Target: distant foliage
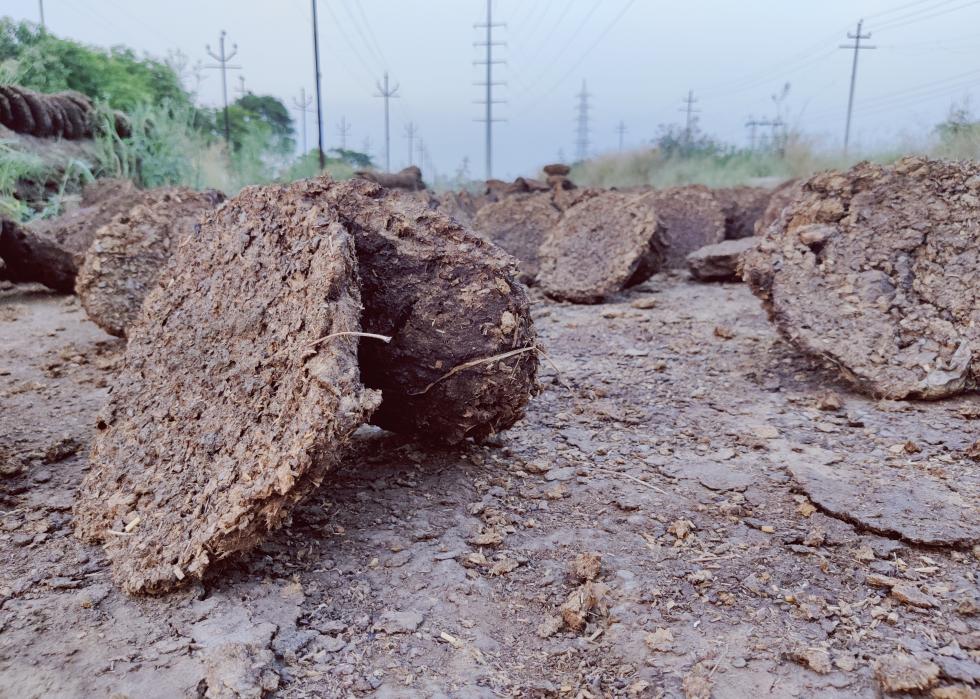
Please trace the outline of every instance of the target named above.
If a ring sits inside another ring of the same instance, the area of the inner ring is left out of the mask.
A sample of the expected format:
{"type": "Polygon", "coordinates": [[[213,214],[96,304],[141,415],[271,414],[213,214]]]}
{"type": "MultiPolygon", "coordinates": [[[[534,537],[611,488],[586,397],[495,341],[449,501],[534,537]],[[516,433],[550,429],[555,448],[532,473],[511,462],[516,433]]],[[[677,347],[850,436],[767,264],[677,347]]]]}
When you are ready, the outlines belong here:
{"type": "Polygon", "coordinates": [[[188,105],[190,101],[174,71],[164,63],[148,57],[139,57],[130,49],[121,46],[105,49],[87,46],[77,42],[56,37],[34,24],[2,18],[0,22],[0,63],[5,80],[43,92],[54,92],[69,89],[81,92],[114,108],[129,111],[143,104],[159,104],[166,100],[174,104],[188,105]]]}

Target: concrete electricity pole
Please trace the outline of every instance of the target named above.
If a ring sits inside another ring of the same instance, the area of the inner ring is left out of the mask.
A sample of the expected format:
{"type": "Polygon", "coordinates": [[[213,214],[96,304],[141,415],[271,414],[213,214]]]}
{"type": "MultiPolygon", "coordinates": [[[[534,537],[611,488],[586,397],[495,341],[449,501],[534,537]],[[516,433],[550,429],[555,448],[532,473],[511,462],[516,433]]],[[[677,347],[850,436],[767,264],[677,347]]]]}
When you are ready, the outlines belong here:
{"type": "Polygon", "coordinates": [[[378,94],[375,95],[384,99],[384,119],[385,141],[385,171],[390,173],[390,131],[389,108],[389,99],[398,97],[397,93],[398,87],[397,83],[394,87],[389,87],[389,77],[386,70],[383,79],[383,84],[377,83],[378,94]]]}
{"type": "Polygon", "coordinates": [[[424,169],[425,163],[427,157],[427,153],[424,142],[424,139],[420,136],[417,143],[417,154],[418,162],[419,166],[424,169]]]}
{"type": "Polygon", "coordinates": [[[485,175],[487,180],[492,178],[493,143],[492,126],[495,121],[503,121],[493,117],[493,105],[503,103],[503,100],[493,100],[493,87],[505,85],[505,82],[494,82],[492,69],[494,64],[501,64],[505,62],[493,59],[493,47],[506,45],[502,42],[493,42],[493,28],[506,26],[500,23],[496,24],[492,22],[492,0],[486,0],[486,23],[474,24],[475,28],[485,29],[485,42],[475,42],[473,46],[480,46],[485,47],[485,59],[481,61],[474,61],[474,65],[481,65],[485,67],[485,81],[474,83],[485,88],[484,100],[476,102],[484,105],[484,116],[476,121],[485,123],[485,175]]]}
{"type": "Polygon", "coordinates": [[[855,34],[848,33],[847,37],[853,40],[853,44],[842,44],[838,47],[840,48],[853,50],[853,56],[849,95],[844,140],[844,146],[843,150],[845,155],[847,154],[850,136],[858,61],[859,51],[865,49],[874,49],[874,46],[862,45],[860,41],[872,38],[870,32],[862,35],[863,20],[859,20],[855,34]]]}
{"type": "Polygon", "coordinates": [[[346,121],[346,117],[342,116],[339,124],[338,125],[338,132],[340,144],[340,148],[343,150],[347,150],[347,139],[350,133],[351,125],[346,121]]]}
{"type": "Polygon", "coordinates": [[[44,0],[39,0],[40,25],[42,29],[46,29],[44,10],[44,0]]]}
{"type": "Polygon", "coordinates": [[[680,109],[686,113],[685,124],[685,145],[689,150],[693,142],[693,135],[696,122],[695,114],[699,113],[699,110],[693,109],[698,100],[694,96],[694,92],[690,90],[687,96],[683,101],[686,105],[680,109]]]}
{"type": "Polygon", "coordinates": [[[624,142],[624,136],[628,129],[622,119],[616,127],[616,132],[618,136],[618,149],[620,152],[623,150],[624,142]]]}
{"type": "Polygon", "coordinates": [[[409,122],[404,129],[406,137],[408,141],[408,166],[413,166],[413,146],[414,138],[418,132],[417,128],[413,122],[409,122]]]}
{"type": "Polygon", "coordinates": [[[293,98],[293,105],[300,111],[301,117],[302,143],[304,156],[308,153],[307,136],[307,130],[306,115],[312,104],[312,97],[306,95],[305,88],[301,88],[299,99],[293,98]]]}
{"type": "Polygon", "coordinates": [[[319,166],[322,171],[325,166],[325,157],[323,145],[322,111],[321,92],[321,76],[319,56],[318,26],[317,7],[317,0],[311,0],[312,12],[313,46],[315,70],[315,84],[318,139],[318,146],[319,166]]]}
{"type": "Polygon", "coordinates": [[[224,133],[226,144],[230,144],[230,130],[228,112],[227,79],[227,70],[240,70],[240,66],[229,65],[229,61],[237,54],[237,44],[232,44],[232,49],[230,53],[226,53],[225,46],[226,31],[222,30],[219,39],[219,50],[217,54],[212,51],[210,45],[206,45],[206,50],[209,56],[218,63],[214,65],[203,66],[209,69],[217,69],[221,71],[222,86],[224,113],[224,133]]]}
{"type": "Polygon", "coordinates": [[[236,92],[243,96],[248,94],[246,87],[245,79],[243,75],[239,75],[239,85],[236,89],[236,92]]]}
{"type": "Polygon", "coordinates": [[[576,132],[576,161],[583,161],[587,158],[590,144],[589,141],[589,109],[590,111],[589,99],[591,95],[587,92],[586,82],[583,80],[581,92],[577,96],[578,100],[577,107],[576,132]]]}

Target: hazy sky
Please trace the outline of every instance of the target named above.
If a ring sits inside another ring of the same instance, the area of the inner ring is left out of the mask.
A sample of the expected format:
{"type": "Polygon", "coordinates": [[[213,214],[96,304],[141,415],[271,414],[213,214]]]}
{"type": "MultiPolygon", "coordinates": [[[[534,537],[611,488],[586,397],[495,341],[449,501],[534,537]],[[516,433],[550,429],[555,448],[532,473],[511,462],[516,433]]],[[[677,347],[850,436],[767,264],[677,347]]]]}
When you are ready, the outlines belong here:
{"type": "MultiPolygon", "coordinates": [[[[950,104],[976,94],[980,79],[980,0],[549,0],[494,0],[494,20],[507,23],[494,37],[508,44],[498,49],[497,79],[507,83],[497,91],[499,116],[508,120],[495,126],[495,176],[507,178],[535,171],[542,163],[574,155],[576,94],[585,80],[591,97],[591,153],[617,149],[617,123],[625,122],[627,148],[648,143],[660,124],[683,121],[682,98],[693,89],[703,131],[730,142],[747,143],[747,117],[771,117],[776,113],[772,95],[792,83],[784,108],[788,122],[836,146],[842,141],[852,53],[838,48],[861,17],[876,49],[861,52],[852,143],[872,148],[926,132],[947,113],[950,104]]],[[[339,144],[338,123],[343,116],[351,126],[347,146],[360,148],[367,138],[376,161],[383,159],[383,101],[375,97],[375,83],[387,68],[401,96],[392,101],[391,149],[393,169],[408,164],[407,122],[414,121],[437,170],[451,174],[468,155],[471,175],[484,174],[484,143],[478,82],[481,33],[472,25],[485,19],[485,0],[319,0],[325,129],[328,146],[339,144]]],[[[310,0],[43,0],[48,28],[55,34],[102,46],[123,44],[162,58],[172,48],[210,64],[204,44],[215,48],[222,28],[238,49],[231,86],[243,75],[248,90],[280,96],[291,108],[302,87],[313,93],[310,0]]],[[[2,0],[0,10],[18,19],[38,20],[38,0],[2,0]]],[[[220,104],[218,71],[206,70],[199,90],[202,103],[220,104]]],[[[311,148],[316,135],[312,117],[308,125],[311,148]]]]}

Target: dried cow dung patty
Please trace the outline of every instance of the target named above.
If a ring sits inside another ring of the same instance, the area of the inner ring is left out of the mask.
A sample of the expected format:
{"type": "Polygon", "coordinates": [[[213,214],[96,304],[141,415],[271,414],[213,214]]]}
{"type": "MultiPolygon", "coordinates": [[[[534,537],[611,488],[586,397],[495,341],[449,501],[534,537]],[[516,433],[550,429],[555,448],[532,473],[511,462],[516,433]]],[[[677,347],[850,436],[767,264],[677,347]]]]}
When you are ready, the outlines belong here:
{"type": "Polygon", "coordinates": [[[689,185],[661,190],[654,190],[641,195],[641,200],[651,204],[665,229],[664,242],[666,247],[664,266],[670,268],[685,267],[687,255],[705,246],[722,242],[725,238],[726,218],[722,206],[709,189],[701,185],[689,185]]]}
{"type": "Polygon", "coordinates": [[[359,376],[356,338],[331,334],[360,331],[360,310],[354,242],[332,206],[323,200],[324,181],[306,181],[287,186],[251,187],[205,217],[199,236],[184,237],[144,304],[140,319],[131,327],[123,367],[112,386],[108,403],[100,417],[90,458],[92,466],[75,505],[76,533],[84,539],[103,542],[118,581],[130,592],[162,592],[201,575],[212,561],[253,546],[267,531],[281,524],[292,506],[320,483],[326,471],[339,463],[343,447],[377,402],[377,393],[363,390],[359,376]]]}
{"type": "Polygon", "coordinates": [[[99,228],[79,270],[75,290],[90,319],[111,335],[126,336],[126,328],[137,319],[143,301],[160,271],[182,238],[194,234],[204,213],[222,201],[223,196],[214,190],[199,192],[182,187],[148,190],[134,208],[116,216],[107,224],[99,228]]]}
{"type": "Polygon", "coordinates": [[[763,216],[773,191],[763,187],[741,186],[728,187],[710,190],[721,205],[725,215],[725,238],[729,240],[741,239],[755,235],[756,222],[763,216]]]}
{"type": "Polygon", "coordinates": [[[477,212],[473,226],[475,231],[516,258],[519,263],[521,280],[527,283],[534,283],[539,270],[539,248],[547,234],[560,218],[562,212],[553,204],[550,193],[511,196],[483,207],[477,212]]]}
{"type": "Polygon", "coordinates": [[[640,283],[657,269],[664,231],[652,206],[630,193],[607,192],[583,198],[567,209],[557,225],[553,227],[541,245],[539,282],[545,293],[554,298],[579,303],[596,303],[632,283],[640,283]]]}
{"type": "Polygon", "coordinates": [[[453,444],[469,437],[479,440],[512,426],[524,413],[525,406],[536,386],[536,340],[526,290],[519,281],[511,259],[451,219],[403,197],[392,196],[376,184],[357,179],[325,185],[323,201],[336,209],[355,236],[362,288],[364,331],[394,337],[389,345],[366,337],[361,343],[360,358],[364,384],[382,390],[382,403],[371,419],[380,427],[453,444]]]}
{"type": "Polygon", "coordinates": [[[980,165],[970,162],[946,162],[912,157],[889,167],[862,163],[848,171],[819,174],[802,185],[801,193],[767,230],[759,249],[744,258],[745,278],[762,301],[781,334],[802,350],[829,361],[861,390],[873,396],[893,399],[938,398],[977,388],[980,377],[980,165]]]}

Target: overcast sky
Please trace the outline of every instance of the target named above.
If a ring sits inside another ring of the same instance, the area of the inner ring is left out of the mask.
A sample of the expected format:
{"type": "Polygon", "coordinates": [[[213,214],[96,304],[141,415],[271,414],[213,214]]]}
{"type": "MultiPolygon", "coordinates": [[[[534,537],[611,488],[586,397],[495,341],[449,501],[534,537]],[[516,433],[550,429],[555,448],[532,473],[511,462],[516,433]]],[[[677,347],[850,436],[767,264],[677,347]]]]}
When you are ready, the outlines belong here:
{"type": "MultiPolygon", "coordinates": [[[[748,116],[773,117],[776,107],[771,96],[792,83],[783,107],[790,123],[838,148],[842,139],[853,52],[837,48],[863,16],[874,50],[861,51],[852,142],[869,149],[924,134],[946,115],[951,103],[976,95],[980,79],[980,0],[494,0],[494,21],[506,23],[493,37],[508,44],[497,49],[496,78],[507,83],[496,92],[499,116],[507,120],[495,125],[495,176],[509,178],[534,171],[543,163],[575,154],[576,96],[585,80],[590,94],[591,153],[614,151],[618,147],[617,124],[624,122],[626,148],[650,142],[660,124],[683,122],[682,99],[693,89],[702,130],[730,142],[746,144],[748,116]]],[[[472,63],[484,56],[474,44],[484,37],[473,25],[485,20],[486,0],[319,0],[325,129],[328,146],[339,145],[338,123],[343,116],[350,125],[349,147],[361,148],[368,138],[373,157],[383,160],[383,101],[375,97],[375,83],[387,69],[400,97],[392,101],[391,151],[393,169],[408,164],[407,122],[414,122],[437,170],[451,174],[467,156],[473,176],[483,175],[484,152],[481,98],[481,69],[472,63]]],[[[313,93],[310,0],[44,0],[47,27],[55,34],[102,46],[123,44],[161,58],[174,48],[209,64],[205,44],[215,50],[221,29],[238,48],[231,86],[243,75],[247,90],[281,97],[291,108],[301,89],[313,93]]],[[[38,0],[2,0],[2,11],[18,19],[38,20],[38,0]]],[[[199,90],[202,103],[220,105],[220,77],[208,69],[199,90]]],[[[316,135],[312,117],[308,125],[311,148],[316,135]]]]}

